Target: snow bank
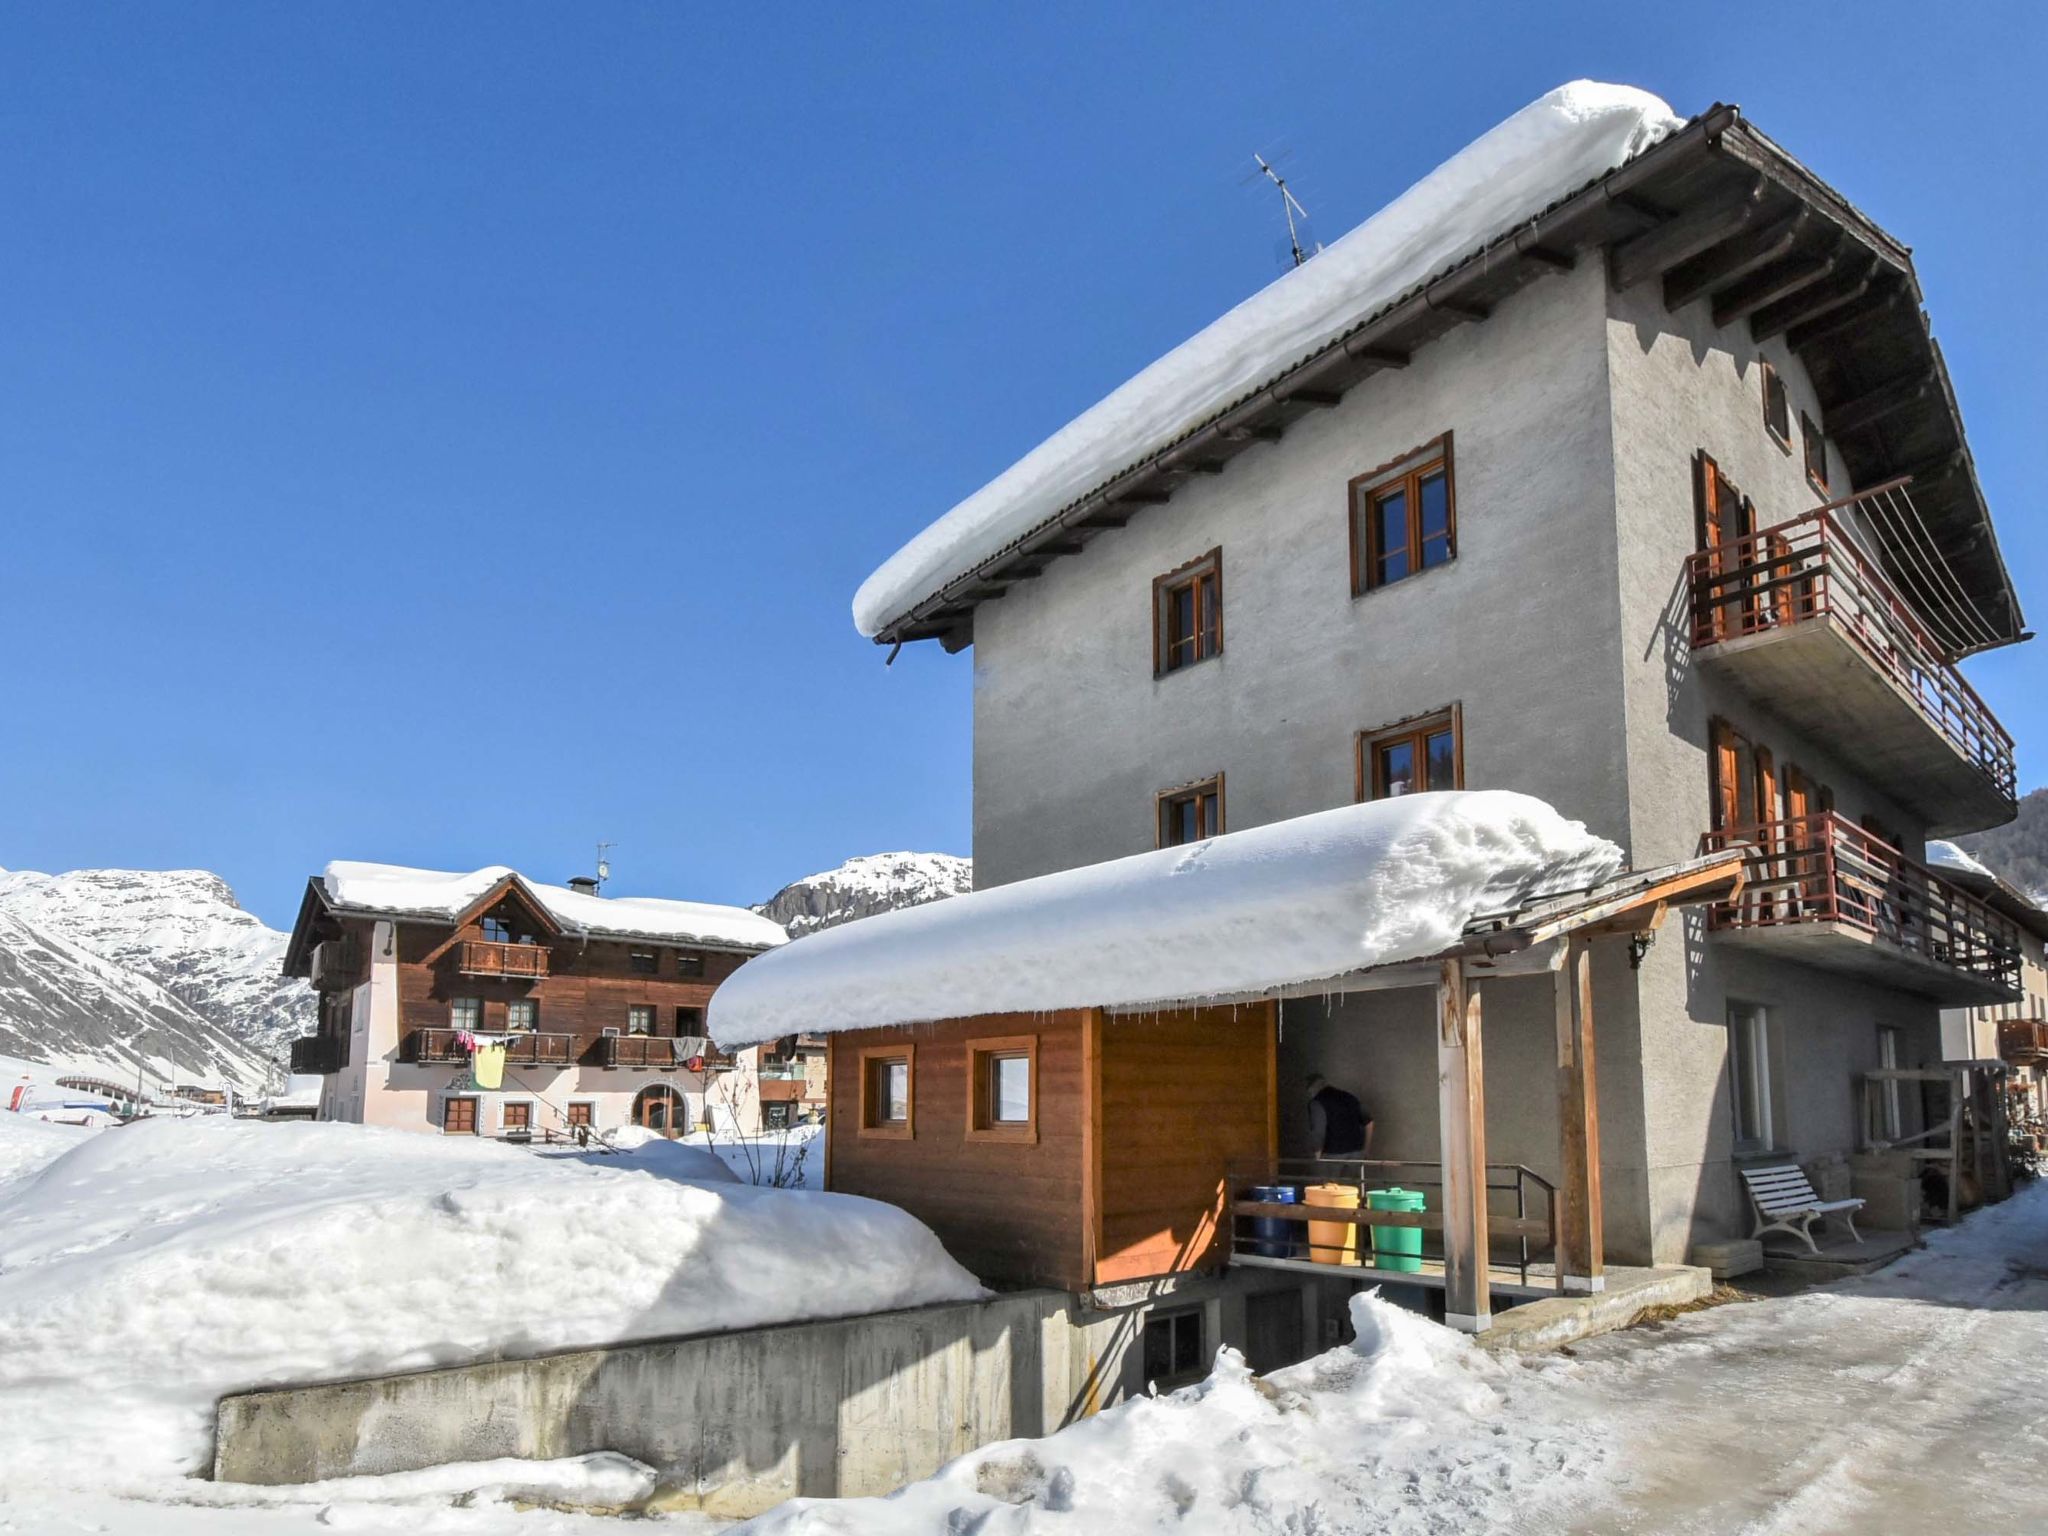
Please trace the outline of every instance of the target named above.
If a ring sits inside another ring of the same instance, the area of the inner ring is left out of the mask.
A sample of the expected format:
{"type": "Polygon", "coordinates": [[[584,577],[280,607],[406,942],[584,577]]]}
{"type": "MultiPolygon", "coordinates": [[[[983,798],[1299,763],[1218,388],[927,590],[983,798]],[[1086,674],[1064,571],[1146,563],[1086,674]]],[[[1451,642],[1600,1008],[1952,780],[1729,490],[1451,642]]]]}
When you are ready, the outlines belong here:
{"type": "Polygon", "coordinates": [[[727,1049],[802,1031],[830,1031],[988,1014],[1165,1002],[1257,992],[1438,952],[1458,940],[1471,919],[1544,895],[1590,887],[1620,868],[1621,850],[1533,797],[1505,791],[1423,793],[1361,804],[967,894],[808,935],[739,969],[711,998],[708,1028],[727,1049]]]}
{"type": "Polygon", "coordinates": [[[336,1124],[147,1121],[88,1138],[31,1175],[0,1184],[0,1423],[0,1485],[62,1482],[75,1487],[157,1487],[206,1465],[214,1400],[237,1388],[421,1368],[484,1357],[895,1308],[974,1296],[980,1289],[918,1221],[892,1206],[848,1196],[754,1188],[705,1177],[701,1153],[542,1155],[522,1149],[336,1124]]]}
{"type": "Polygon", "coordinates": [[[1522,1368],[1495,1360],[1458,1335],[1367,1294],[1350,1303],[1357,1343],[1256,1380],[1235,1350],[1223,1349],[1207,1381],[1169,1396],[1134,1399],[1045,1439],[1011,1441],[973,1452],[888,1498],[792,1501],[743,1528],[754,1536],[796,1536],[856,1532],[877,1536],[937,1536],[968,1530],[1032,1533],[1456,1531],[1486,1528],[1547,1529],[1539,1514],[1547,1501],[1600,1460],[1598,1438],[1562,1420],[1525,1419],[1503,1412],[1501,1389],[1522,1368]]]}
{"type": "Polygon", "coordinates": [[[54,1108],[46,1111],[10,1112],[0,1109],[0,1189],[10,1180],[27,1176],[69,1151],[96,1131],[92,1128],[75,1124],[56,1123],[42,1118],[43,1113],[58,1113],[54,1108]]]}
{"type": "Polygon", "coordinates": [[[511,875],[554,918],[572,932],[758,948],[781,945],[787,937],[780,926],[750,909],[660,898],[595,896],[532,881],[505,866],[492,866],[461,874],[355,861],[334,861],[327,865],[321,880],[329,901],[338,907],[371,913],[446,919],[461,913],[499,881],[511,875]]]}
{"type": "Polygon", "coordinates": [[[1310,261],[1284,275],[1129,380],[911,540],[866,580],[853,600],[854,622],[870,637],[918,603],[1139,461],[1177,441],[1397,299],[1577,188],[1613,170],[1682,124],[1664,101],[1638,89],[1581,80],[1556,88],[1489,131],[1310,261]]]}

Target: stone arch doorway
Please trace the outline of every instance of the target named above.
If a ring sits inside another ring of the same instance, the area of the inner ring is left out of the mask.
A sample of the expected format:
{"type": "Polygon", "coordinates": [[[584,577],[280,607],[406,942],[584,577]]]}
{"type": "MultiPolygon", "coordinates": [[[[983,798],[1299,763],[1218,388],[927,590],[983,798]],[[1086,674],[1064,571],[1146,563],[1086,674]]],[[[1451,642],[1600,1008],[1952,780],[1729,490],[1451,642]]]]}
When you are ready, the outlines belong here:
{"type": "Polygon", "coordinates": [[[683,1095],[673,1085],[655,1084],[642,1089],[632,1103],[632,1123],[658,1132],[669,1137],[681,1136],[688,1130],[687,1105],[683,1095]]]}

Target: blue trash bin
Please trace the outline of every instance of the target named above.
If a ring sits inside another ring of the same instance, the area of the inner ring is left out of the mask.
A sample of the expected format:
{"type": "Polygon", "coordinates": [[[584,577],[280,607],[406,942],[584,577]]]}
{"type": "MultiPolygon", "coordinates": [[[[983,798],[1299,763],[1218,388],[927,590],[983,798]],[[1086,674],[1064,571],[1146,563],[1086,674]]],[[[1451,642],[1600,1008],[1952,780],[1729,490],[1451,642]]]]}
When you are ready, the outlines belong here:
{"type": "MultiPolygon", "coordinates": [[[[1299,1237],[1299,1224],[1284,1218],[1270,1217],[1253,1217],[1250,1223],[1251,1239],[1246,1246],[1249,1252],[1262,1257],[1285,1258],[1293,1256],[1299,1237]]],[[[1247,1194],[1250,1199],[1264,1203],[1299,1204],[1299,1191],[1293,1186],[1253,1186],[1247,1194]]]]}

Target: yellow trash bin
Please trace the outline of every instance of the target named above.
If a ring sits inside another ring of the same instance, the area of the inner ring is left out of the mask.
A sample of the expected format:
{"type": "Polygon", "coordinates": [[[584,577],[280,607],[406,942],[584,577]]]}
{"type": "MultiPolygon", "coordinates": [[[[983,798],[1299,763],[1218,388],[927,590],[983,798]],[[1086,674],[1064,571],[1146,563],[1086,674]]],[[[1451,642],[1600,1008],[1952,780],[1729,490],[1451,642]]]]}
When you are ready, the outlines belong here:
{"type": "MultiPolygon", "coordinates": [[[[1319,1263],[1357,1265],[1358,1227],[1355,1223],[1310,1221],[1307,1225],[1311,1259],[1319,1263]]],[[[1325,1183],[1306,1187],[1303,1200],[1306,1205],[1355,1211],[1360,1206],[1360,1194],[1357,1186],[1335,1183],[1325,1183]]]]}

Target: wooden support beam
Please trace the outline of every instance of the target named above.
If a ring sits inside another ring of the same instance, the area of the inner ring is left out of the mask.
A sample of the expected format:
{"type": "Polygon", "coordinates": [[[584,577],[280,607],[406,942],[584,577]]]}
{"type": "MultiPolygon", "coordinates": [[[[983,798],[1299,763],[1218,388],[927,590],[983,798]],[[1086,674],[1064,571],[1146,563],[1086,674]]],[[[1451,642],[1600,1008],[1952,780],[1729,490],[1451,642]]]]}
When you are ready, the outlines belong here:
{"type": "Polygon", "coordinates": [[[1205,459],[1193,462],[1189,467],[1193,473],[1212,476],[1220,475],[1225,471],[1226,461],[1217,459],[1205,459]]]}
{"type": "Polygon", "coordinates": [[[1144,506],[1165,505],[1170,499],[1170,492],[1164,489],[1148,488],[1117,492],[1111,499],[1116,503],[1133,506],[1144,506]]]}
{"type": "Polygon", "coordinates": [[[1085,541],[1076,537],[1068,537],[1059,539],[1048,540],[1032,547],[1031,554],[1055,557],[1081,553],[1085,548],[1085,541]]]}
{"type": "Polygon", "coordinates": [[[1247,425],[1224,429],[1221,435],[1233,441],[1241,442],[1250,441],[1273,443],[1281,440],[1283,429],[1277,425],[1247,425]]]}
{"type": "Polygon", "coordinates": [[[1344,349],[1347,355],[1362,363],[1368,363],[1380,369],[1399,369],[1409,367],[1412,355],[1407,350],[1380,345],[1371,345],[1355,339],[1345,343],[1344,349]]]}
{"type": "Polygon", "coordinates": [[[1803,206],[1761,228],[1740,235],[1666,273],[1663,292],[1667,309],[1676,310],[1714,289],[1720,288],[1789,254],[1808,220],[1808,212],[1803,206]]]}
{"type": "Polygon", "coordinates": [[[1867,274],[1851,279],[1841,279],[1800,292],[1756,311],[1750,318],[1751,337],[1755,341],[1764,341],[1796,325],[1810,322],[1860,299],[1871,288],[1872,278],[1867,274]]]}
{"type": "Polygon", "coordinates": [[[1519,248],[1518,254],[1525,259],[1554,271],[1570,271],[1576,267],[1576,257],[1572,252],[1538,244],[1530,244],[1519,248]]]}
{"type": "Polygon", "coordinates": [[[1108,503],[1076,521],[1074,526],[1078,528],[1121,528],[1128,525],[1135,509],[1116,503],[1108,503]]]}
{"type": "Polygon", "coordinates": [[[1657,228],[1615,245],[1610,254],[1610,269],[1615,287],[1625,289],[1664,274],[1746,230],[1762,214],[1764,180],[1753,177],[1743,195],[1732,201],[1708,205],[1678,217],[1657,228]]]}
{"type": "Polygon", "coordinates": [[[1863,429],[1918,402],[1932,386],[1935,376],[1930,368],[1922,368],[1891,380],[1824,410],[1824,427],[1828,436],[1837,438],[1863,429]]]}
{"type": "Polygon", "coordinates": [[[1439,295],[1432,293],[1425,293],[1425,302],[1428,308],[1457,316],[1470,321],[1484,321],[1491,316],[1491,305],[1454,295],[1439,295]]]}
{"type": "Polygon", "coordinates": [[[1787,346],[1795,352],[1801,352],[1840,333],[1881,317],[1905,297],[1907,290],[1901,282],[1889,281],[1879,291],[1867,295],[1856,303],[1832,311],[1823,317],[1791,326],[1786,335],[1787,346]]]}
{"type": "Polygon", "coordinates": [[[1555,985],[1557,1085],[1562,1177],[1558,1192],[1558,1263],[1561,1286],[1567,1293],[1592,1294],[1604,1290],[1604,1227],[1589,938],[1582,933],[1571,937],[1566,963],[1557,973],[1555,985]]]}
{"type": "Polygon", "coordinates": [[[1309,389],[1302,389],[1279,397],[1281,404],[1297,404],[1320,408],[1331,408],[1341,404],[1343,396],[1340,391],[1309,389]]]}
{"type": "Polygon", "coordinates": [[[1490,1327],[1489,1246],[1483,1077],[1481,987],[1468,987],[1460,962],[1448,959],[1440,964],[1436,990],[1438,1039],[1437,1044],[1447,1326],[1477,1333],[1490,1327]]]}
{"type": "Polygon", "coordinates": [[[1758,270],[1749,276],[1715,291],[1712,310],[1714,324],[1725,326],[1798,293],[1831,276],[1839,257],[1830,253],[1793,257],[1758,270]]]}

